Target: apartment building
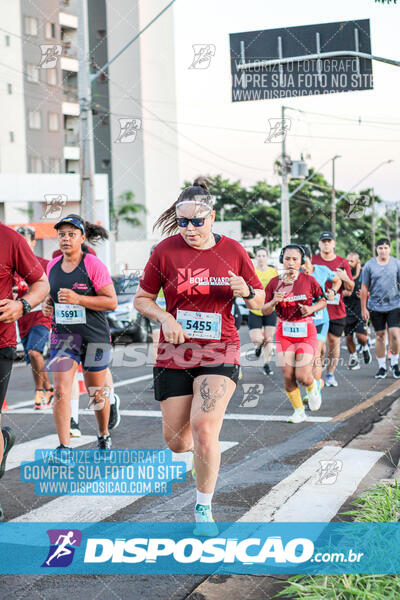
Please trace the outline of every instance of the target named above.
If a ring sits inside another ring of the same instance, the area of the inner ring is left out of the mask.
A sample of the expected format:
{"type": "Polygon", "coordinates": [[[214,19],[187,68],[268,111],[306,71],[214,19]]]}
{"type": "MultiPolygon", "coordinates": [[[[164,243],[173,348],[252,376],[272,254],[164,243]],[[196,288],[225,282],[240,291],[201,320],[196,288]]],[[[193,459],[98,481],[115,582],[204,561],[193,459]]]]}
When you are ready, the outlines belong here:
{"type": "MultiPolygon", "coordinates": [[[[0,46],[3,50],[0,68],[0,108],[3,118],[0,123],[0,173],[79,173],[78,32],[78,0],[0,0],[0,46]]],[[[134,193],[135,201],[146,206],[146,214],[139,215],[143,225],[134,228],[122,222],[119,240],[153,238],[152,225],[159,213],[174,200],[179,189],[177,133],[168,124],[177,120],[175,91],[174,16],[171,8],[112,64],[108,71],[94,82],[92,88],[93,140],[96,173],[108,175],[110,206],[118,204],[120,196],[129,191],[134,193]],[[128,140],[121,135],[127,119],[135,122],[136,134],[128,140]]],[[[150,3],[133,3],[129,0],[88,0],[88,32],[90,53],[89,60],[91,72],[95,72],[113,56],[165,6],[164,0],[154,0],[150,3]]],[[[0,218],[10,223],[40,219],[43,208],[39,202],[24,208],[14,204],[8,209],[0,205],[0,218]],[[24,209],[28,216],[22,218],[24,209]]]]}

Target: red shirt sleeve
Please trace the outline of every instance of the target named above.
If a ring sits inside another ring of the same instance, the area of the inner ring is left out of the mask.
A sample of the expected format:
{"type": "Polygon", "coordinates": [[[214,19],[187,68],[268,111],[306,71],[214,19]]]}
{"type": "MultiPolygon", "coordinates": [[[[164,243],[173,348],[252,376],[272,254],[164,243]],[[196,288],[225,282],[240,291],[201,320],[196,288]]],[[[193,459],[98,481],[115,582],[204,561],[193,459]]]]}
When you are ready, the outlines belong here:
{"type": "Polygon", "coordinates": [[[276,289],[277,281],[278,277],[275,277],[270,280],[265,289],[266,296],[265,299],[265,303],[266,303],[270,302],[273,298],[275,289],[276,289]]]}
{"type": "Polygon", "coordinates": [[[43,268],[30,248],[26,240],[20,235],[20,239],[16,240],[13,250],[14,250],[14,271],[24,279],[29,284],[34,283],[40,279],[44,273],[43,268]]]}
{"type": "Polygon", "coordinates": [[[141,278],[140,279],[140,287],[146,292],[152,294],[158,294],[159,291],[164,283],[161,271],[160,258],[158,247],[155,247],[145,267],[141,278]]]}

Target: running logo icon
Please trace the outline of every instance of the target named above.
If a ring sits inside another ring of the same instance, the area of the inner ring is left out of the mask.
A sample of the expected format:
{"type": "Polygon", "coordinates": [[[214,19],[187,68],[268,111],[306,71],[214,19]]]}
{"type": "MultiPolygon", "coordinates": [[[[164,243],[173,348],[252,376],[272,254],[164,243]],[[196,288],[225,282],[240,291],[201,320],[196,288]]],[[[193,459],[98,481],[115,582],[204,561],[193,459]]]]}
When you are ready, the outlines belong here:
{"type": "Polygon", "coordinates": [[[41,566],[42,567],[49,567],[56,568],[69,566],[72,562],[74,557],[75,548],[81,546],[82,537],[82,533],[80,530],[72,529],[53,529],[47,531],[50,543],[50,547],[47,558],[41,566]]]}

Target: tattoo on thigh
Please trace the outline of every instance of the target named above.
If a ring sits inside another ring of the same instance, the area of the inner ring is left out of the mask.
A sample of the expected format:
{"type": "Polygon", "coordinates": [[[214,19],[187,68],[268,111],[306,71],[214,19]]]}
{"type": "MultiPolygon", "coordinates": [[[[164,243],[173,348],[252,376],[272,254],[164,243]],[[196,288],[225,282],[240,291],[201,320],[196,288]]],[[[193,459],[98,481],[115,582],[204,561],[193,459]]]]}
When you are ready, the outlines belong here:
{"type": "Polygon", "coordinates": [[[226,392],[227,387],[225,379],[216,391],[212,392],[208,383],[207,378],[204,378],[200,386],[200,393],[203,400],[201,407],[202,412],[211,412],[215,407],[216,401],[224,396],[226,392]]]}

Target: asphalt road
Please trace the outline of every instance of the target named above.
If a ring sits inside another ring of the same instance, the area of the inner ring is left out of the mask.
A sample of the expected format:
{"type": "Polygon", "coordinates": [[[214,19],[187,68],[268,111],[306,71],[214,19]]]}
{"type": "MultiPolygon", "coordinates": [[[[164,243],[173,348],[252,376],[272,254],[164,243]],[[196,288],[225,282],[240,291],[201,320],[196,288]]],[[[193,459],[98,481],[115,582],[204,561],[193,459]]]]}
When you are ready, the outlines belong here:
{"type": "MultiPolygon", "coordinates": [[[[322,408],[316,413],[309,413],[311,419],[298,425],[288,424],[285,419],[293,411],[284,393],[281,372],[276,364],[273,376],[268,377],[263,373],[261,360],[255,361],[251,353],[243,355],[243,376],[230,403],[220,436],[223,447],[221,470],[213,502],[213,513],[216,521],[235,521],[242,517],[275,486],[293,473],[324,444],[344,446],[360,432],[368,429],[375,420],[379,420],[391,401],[385,390],[390,393],[396,387],[390,375],[384,380],[375,380],[376,362],[351,372],[346,368],[348,353],[342,349],[343,360],[337,371],[338,388],[324,388],[322,408]]],[[[0,599],[41,599],[71,597],[88,600],[98,598],[139,598],[143,600],[182,600],[203,580],[205,576],[121,576],[7,576],[0,577],[0,599]]],[[[123,413],[120,426],[113,432],[113,448],[164,448],[159,408],[150,389],[152,368],[149,348],[120,347],[114,352],[112,370],[123,413]]],[[[174,485],[172,496],[140,498],[123,506],[117,505],[106,510],[101,497],[97,499],[102,521],[191,521],[195,497],[195,488],[190,476],[186,482],[174,485]]],[[[55,433],[51,410],[33,412],[33,387],[30,369],[21,363],[17,363],[12,374],[7,399],[10,410],[5,412],[2,421],[16,431],[18,445],[55,433]]],[[[67,497],[61,514],[53,497],[35,496],[32,484],[20,482],[19,467],[8,471],[0,483],[0,500],[8,520],[30,518],[31,511],[38,510],[50,521],[63,520],[64,512],[71,509],[72,501],[67,497]]],[[[94,414],[86,410],[87,396],[82,396],[80,422],[83,435],[96,436],[94,414]]],[[[242,352],[250,348],[247,328],[241,327],[242,352]]],[[[87,507],[87,516],[84,507],[76,520],[95,520],[87,507]]],[[[83,447],[95,447],[93,443],[83,447]]]]}

